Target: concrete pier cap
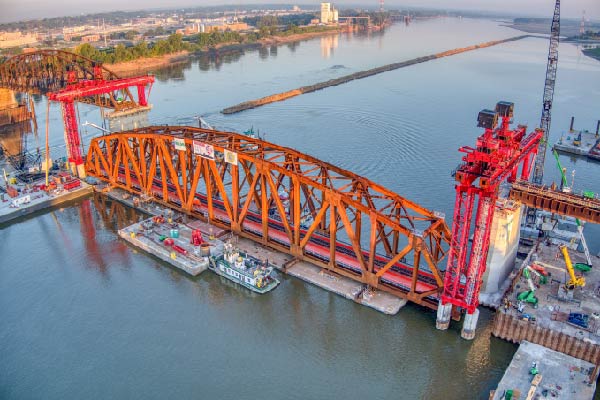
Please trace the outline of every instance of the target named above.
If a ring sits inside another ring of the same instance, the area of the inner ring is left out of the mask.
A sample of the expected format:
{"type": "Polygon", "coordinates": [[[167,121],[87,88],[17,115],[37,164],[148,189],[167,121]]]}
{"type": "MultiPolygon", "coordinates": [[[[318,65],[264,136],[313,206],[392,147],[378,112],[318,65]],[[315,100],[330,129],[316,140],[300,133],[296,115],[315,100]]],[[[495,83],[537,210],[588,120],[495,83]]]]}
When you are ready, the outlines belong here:
{"type": "Polygon", "coordinates": [[[452,312],[452,303],[443,304],[441,299],[437,310],[436,329],[441,330],[447,330],[449,326],[452,312]]]}
{"type": "Polygon", "coordinates": [[[470,340],[474,339],[479,315],[479,310],[475,308],[475,311],[471,314],[466,314],[464,319],[463,326],[461,333],[461,336],[463,339],[470,340]]]}

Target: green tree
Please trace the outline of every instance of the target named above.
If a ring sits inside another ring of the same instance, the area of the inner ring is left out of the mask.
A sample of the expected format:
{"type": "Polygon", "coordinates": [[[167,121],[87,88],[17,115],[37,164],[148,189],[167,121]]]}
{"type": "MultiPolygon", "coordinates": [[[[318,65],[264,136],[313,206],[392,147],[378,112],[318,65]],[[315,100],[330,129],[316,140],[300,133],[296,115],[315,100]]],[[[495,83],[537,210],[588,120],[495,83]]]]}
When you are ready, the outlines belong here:
{"type": "Polygon", "coordinates": [[[115,62],[120,62],[129,61],[130,59],[130,54],[127,48],[122,44],[118,44],[115,48],[114,56],[115,58],[115,62]]]}

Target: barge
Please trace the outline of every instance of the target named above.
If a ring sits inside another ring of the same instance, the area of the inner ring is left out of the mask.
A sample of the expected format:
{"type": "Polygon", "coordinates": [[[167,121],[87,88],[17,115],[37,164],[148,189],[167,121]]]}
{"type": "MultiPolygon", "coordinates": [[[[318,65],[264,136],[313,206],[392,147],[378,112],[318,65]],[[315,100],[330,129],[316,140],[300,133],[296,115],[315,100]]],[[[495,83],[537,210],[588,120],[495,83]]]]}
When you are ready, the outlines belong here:
{"type": "MultiPolygon", "coordinates": [[[[565,137],[564,133],[559,140],[554,145],[552,148],[560,152],[582,156],[586,156],[591,157],[590,152],[597,147],[600,152],[599,142],[600,140],[600,120],[598,121],[595,133],[588,130],[581,130],[577,131],[573,129],[574,119],[572,116],[569,132],[565,137]]],[[[598,157],[600,160],[600,153],[598,157]]]]}

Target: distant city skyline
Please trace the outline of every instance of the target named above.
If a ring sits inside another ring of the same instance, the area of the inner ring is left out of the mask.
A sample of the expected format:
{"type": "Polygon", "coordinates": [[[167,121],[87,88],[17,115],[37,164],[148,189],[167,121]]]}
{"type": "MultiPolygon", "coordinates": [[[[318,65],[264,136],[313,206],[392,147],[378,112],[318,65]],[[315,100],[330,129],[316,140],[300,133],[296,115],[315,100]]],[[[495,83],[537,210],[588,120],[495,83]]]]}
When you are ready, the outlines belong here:
{"type": "MultiPolygon", "coordinates": [[[[304,7],[311,6],[315,8],[319,7],[320,1],[309,1],[303,0],[296,2],[288,0],[209,0],[200,2],[187,0],[130,0],[125,3],[121,0],[105,0],[100,4],[92,4],[76,0],[57,0],[50,2],[43,0],[0,0],[2,11],[0,15],[0,23],[33,19],[57,17],[111,11],[131,11],[152,8],[175,8],[211,6],[220,5],[281,4],[297,4],[304,7]]],[[[472,11],[483,11],[516,15],[527,15],[543,17],[551,17],[555,0],[500,0],[483,1],[479,0],[386,0],[385,5],[390,8],[417,7],[472,11]]],[[[581,18],[582,10],[586,10],[586,17],[593,20],[600,20],[600,0],[571,0],[562,4],[561,9],[561,15],[566,18],[581,18]]],[[[378,7],[378,0],[343,0],[341,1],[331,1],[339,10],[346,7],[367,6],[378,7]]]]}

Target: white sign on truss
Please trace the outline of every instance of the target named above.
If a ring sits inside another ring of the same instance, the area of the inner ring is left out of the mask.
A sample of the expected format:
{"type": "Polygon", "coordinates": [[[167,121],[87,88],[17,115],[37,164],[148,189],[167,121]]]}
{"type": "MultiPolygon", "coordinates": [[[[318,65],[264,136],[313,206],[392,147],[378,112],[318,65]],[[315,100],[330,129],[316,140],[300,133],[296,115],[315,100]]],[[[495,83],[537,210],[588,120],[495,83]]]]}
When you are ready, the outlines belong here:
{"type": "Polygon", "coordinates": [[[193,141],[193,145],[194,153],[199,155],[204,158],[208,159],[213,160],[215,159],[214,152],[214,147],[211,145],[201,142],[197,141],[193,141]]]}
{"type": "Polygon", "coordinates": [[[237,167],[238,162],[238,158],[237,153],[225,149],[224,152],[224,156],[225,162],[230,163],[228,164],[236,165],[237,167]]]}
{"type": "Polygon", "coordinates": [[[185,151],[186,151],[186,149],[185,140],[180,138],[175,138],[174,141],[174,147],[176,150],[185,151]]]}

